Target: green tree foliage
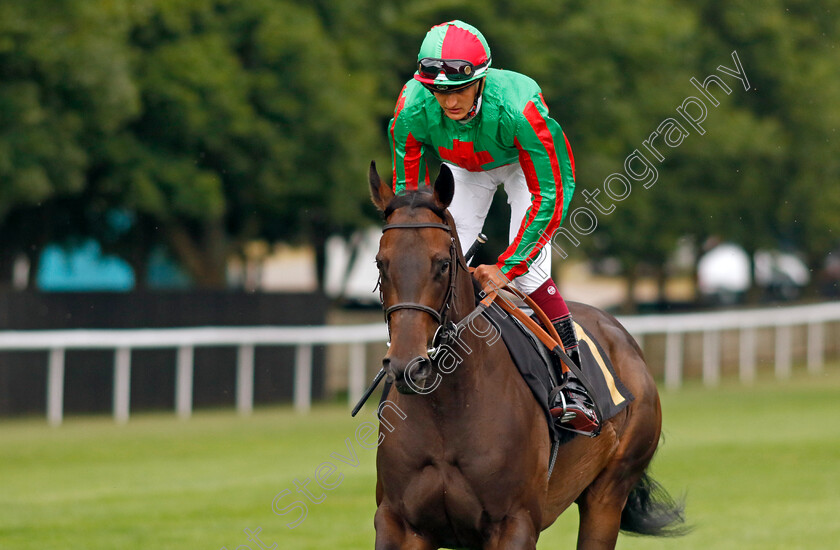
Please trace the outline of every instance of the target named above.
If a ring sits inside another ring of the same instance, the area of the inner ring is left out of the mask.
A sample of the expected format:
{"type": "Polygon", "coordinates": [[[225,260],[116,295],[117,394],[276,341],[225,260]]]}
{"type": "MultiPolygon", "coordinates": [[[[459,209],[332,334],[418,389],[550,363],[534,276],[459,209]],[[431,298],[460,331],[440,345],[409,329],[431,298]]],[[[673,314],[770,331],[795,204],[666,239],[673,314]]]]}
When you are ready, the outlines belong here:
{"type": "Polygon", "coordinates": [[[838,18],[828,2],[680,2],[652,0],[630,4],[609,1],[548,3],[537,0],[506,5],[495,14],[494,43],[509,49],[510,68],[532,75],[543,87],[549,106],[568,134],[577,158],[578,192],[571,208],[587,205],[582,192],[600,190],[611,173],[624,173],[624,159],[637,149],[656,165],[658,182],[647,190],[634,180],[631,194],[608,215],[598,215],[598,230],[580,242],[588,257],[617,257],[631,286],[640,269],[657,274],[662,283],[667,275],[667,260],[682,235],[700,246],[709,236],[736,241],[752,252],[762,248],[788,248],[806,255],[813,270],[819,269],[827,251],[838,244],[837,198],[840,160],[835,153],[839,111],[836,100],[840,77],[838,18]],[[658,163],[642,144],[667,117],[677,118],[691,133],[676,149],[659,144],[664,160],[658,163]],[[676,110],[689,95],[705,101],[708,112],[702,135],[678,116],[676,110]],[[710,88],[720,105],[714,106],[689,81],[693,77],[702,83],[710,73],[719,76],[731,90],[728,94],[712,84],[710,88]],[[733,68],[732,51],[736,51],[751,85],[749,91],[737,80],[716,69],[721,65],[733,68]]]}
{"type": "MultiPolygon", "coordinates": [[[[772,150],[773,162],[765,165],[747,157],[741,171],[753,182],[748,193],[738,193],[738,204],[728,204],[730,208],[740,208],[739,216],[749,217],[750,224],[730,224],[729,233],[749,249],[766,244],[756,242],[755,234],[768,235],[774,244],[792,249],[804,255],[813,270],[819,269],[827,251],[838,245],[840,194],[840,159],[837,154],[837,136],[840,120],[837,98],[840,92],[840,26],[834,2],[775,1],[763,3],[760,11],[747,1],[734,3],[710,1],[701,3],[700,14],[710,29],[703,48],[708,52],[730,47],[740,50],[745,67],[749,67],[755,92],[738,98],[740,105],[775,128],[772,150]]],[[[764,135],[754,134],[752,139],[762,139],[764,135]]]]}
{"type": "Polygon", "coordinates": [[[90,171],[95,164],[101,137],[129,121],[139,110],[138,91],[132,80],[127,45],[120,39],[126,28],[124,13],[116,6],[70,1],[35,0],[28,2],[5,2],[0,5],[0,262],[2,278],[8,278],[8,268],[14,255],[27,254],[35,266],[41,248],[49,242],[85,233],[80,198],[85,193],[90,171]]]}
{"type": "Polygon", "coordinates": [[[150,1],[135,7],[130,40],[144,110],[112,145],[116,161],[103,179],[103,189],[112,194],[114,202],[144,219],[137,226],[152,229],[144,248],[163,242],[202,286],[223,286],[226,261],[252,239],[303,241],[321,245],[328,234],[358,225],[366,195],[357,182],[364,173],[362,158],[381,139],[369,116],[370,84],[345,78],[346,64],[342,50],[328,33],[315,8],[294,2],[262,1],[252,2],[185,0],[176,2],[150,1]]]}
{"type": "Polygon", "coordinates": [[[699,246],[709,235],[738,242],[750,249],[787,247],[804,254],[813,269],[819,269],[826,253],[839,244],[840,160],[836,152],[840,88],[840,25],[834,1],[822,0],[721,1],[643,0],[630,4],[621,1],[537,0],[474,2],[463,0],[315,0],[306,4],[289,0],[122,0],[79,2],[67,0],[18,0],[0,3],[0,266],[22,252],[34,260],[45,243],[92,237],[134,265],[140,285],[150,254],[163,248],[203,287],[224,286],[226,262],[253,240],[311,243],[322,253],[324,238],[371,222],[364,172],[371,157],[389,166],[385,128],[401,85],[411,76],[420,40],[431,25],[457,17],[482,28],[492,47],[495,66],[526,73],[539,82],[554,117],[562,124],[575,152],[578,188],[571,210],[585,206],[597,215],[597,230],[580,237],[579,253],[592,258],[617,257],[630,284],[643,272],[668,277],[667,261],[679,239],[687,236],[699,246]],[[675,111],[687,96],[701,96],[689,79],[703,80],[712,73],[721,77],[732,91],[714,93],[721,104],[709,107],[702,134],[692,128],[676,148],[657,142],[662,158],[656,159],[643,145],[667,118],[681,120],[675,111]],[[625,159],[637,150],[651,161],[658,176],[649,189],[634,179],[626,199],[607,200],[603,184],[612,173],[625,173],[625,159]],[[732,52],[737,51],[751,89],[716,68],[733,67],[732,52]],[[607,214],[585,199],[584,192],[597,192],[607,214]]]}
{"type": "Polygon", "coordinates": [[[371,114],[375,85],[370,73],[349,79],[351,60],[328,32],[316,8],[289,1],[149,0],[107,2],[44,2],[2,4],[0,43],[0,110],[3,132],[0,142],[0,222],[4,227],[7,261],[17,250],[38,250],[46,241],[73,236],[94,236],[134,266],[141,281],[151,251],[163,245],[200,286],[223,287],[227,260],[253,239],[322,243],[329,233],[349,230],[365,219],[365,158],[384,141],[371,114]]]}

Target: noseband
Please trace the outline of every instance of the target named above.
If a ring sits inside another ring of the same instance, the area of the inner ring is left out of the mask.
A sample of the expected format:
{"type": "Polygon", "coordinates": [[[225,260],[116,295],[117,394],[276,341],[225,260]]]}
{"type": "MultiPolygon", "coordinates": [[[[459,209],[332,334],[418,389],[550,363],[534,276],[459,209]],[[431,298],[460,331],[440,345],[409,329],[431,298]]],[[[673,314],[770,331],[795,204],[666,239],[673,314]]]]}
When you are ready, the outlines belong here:
{"type": "MultiPolygon", "coordinates": [[[[447,317],[455,291],[456,276],[459,265],[455,239],[452,235],[452,230],[449,224],[429,222],[419,222],[415,223],[401,223],[387,224],[382,228],[382,232],[395,229],[410,229],[433,228],[441,229],[450,233],[450,282],[443,303],[439,310],[416,302],[403,302],[395,304],[385,309],[385,319],[390,335],[390,317],[393,312],[404,309],[410,309],[422,311],[433,317],[438,324],[438,328],[433,339],[433,344],[442,328],[447,324],[447,317]]],[[[434,347],[428,351],[434,351],[434,347]]]]}

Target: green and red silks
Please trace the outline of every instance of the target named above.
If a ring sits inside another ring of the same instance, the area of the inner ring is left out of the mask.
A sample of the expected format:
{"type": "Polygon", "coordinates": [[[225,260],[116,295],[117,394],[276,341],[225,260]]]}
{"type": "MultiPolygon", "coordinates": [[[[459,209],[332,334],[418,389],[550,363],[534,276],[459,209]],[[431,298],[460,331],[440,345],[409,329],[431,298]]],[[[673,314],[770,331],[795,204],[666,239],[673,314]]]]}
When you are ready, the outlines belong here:
{"type": "Polygon", "coordinates": [[[430,184],[426,160],[429,155],[471,171],[484,171],[517,162],[522,166],[533,202],[513,242],[500,256],[497,265],[508,278],[512,279],[524,272],[563,221],[575,187],[573,158],[571,149],[559,124],[549,116],[538,85],[529,77],[510,71],[488,69],[479,113],[466,123],[448,119],[433,95],[415,80],[408,81],[401,92],[389,128],[393,159],[393,188],[398,193],[430,184]]]}

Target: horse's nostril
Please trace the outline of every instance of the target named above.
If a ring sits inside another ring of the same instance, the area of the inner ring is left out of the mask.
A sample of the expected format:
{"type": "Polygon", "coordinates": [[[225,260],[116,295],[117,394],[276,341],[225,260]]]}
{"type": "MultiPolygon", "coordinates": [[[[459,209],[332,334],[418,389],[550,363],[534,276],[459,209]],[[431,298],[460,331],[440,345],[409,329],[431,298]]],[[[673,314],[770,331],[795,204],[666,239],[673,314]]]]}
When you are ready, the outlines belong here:
{"type": "Polygon", "coordinates": [[[420,362],[418,369],[418,373],[425,375],[431,371],[432,365],[431,361],[428,357],[424,357],[420,362]]]}
{"type": "Polygon", "coordinates": [[[406,377],[409,377],[413,380],[418,382],[428,377],[431,373],[432,367],[431,360],[427,357],[418,356],[411,361],[406,372],[406,377]]]}
{"type": "Polygon", "coordinates": [[[394,382],[396,378],[392,368],[391,367],[391,363],[390,359],[386,357],[382,361],[382,366],[386,376],[385,378],[387,382],[392,383],[394,382]]]}

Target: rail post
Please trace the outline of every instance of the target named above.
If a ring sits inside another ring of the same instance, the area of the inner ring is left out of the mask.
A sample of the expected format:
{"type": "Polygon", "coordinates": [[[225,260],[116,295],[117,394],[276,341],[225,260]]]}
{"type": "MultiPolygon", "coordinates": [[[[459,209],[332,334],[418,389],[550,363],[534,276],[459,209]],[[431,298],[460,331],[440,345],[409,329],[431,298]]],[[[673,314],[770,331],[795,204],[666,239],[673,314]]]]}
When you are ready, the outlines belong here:
{"type": "Polygon", "coordinates": [[[117,423],[123,424],[127,422],[129,418],[130,402],[130,389],[131,349],[126,347],[119,347],[115,353],[114,375],[113,398],[113,410],[114,418],[117,423]]]}
{"type": "Polygon", "coordinates": [[[49,355],[47,385],[47,415],[48,421],[51,426],[58,426],[62,423],[63,417],[64,372],[65,366],[65,352],[63,348],[54,348],[49,351],[49,355]]]}
{"type": "Polygon", "coordinates": [[[296,347],[294,391],[294,407],[297,412],[301,413],[305,413],[309,411],[311,407],[312,362],[313,349],[311,344],[303,344],[296,347]]]}
{"type": "Polygon", "coordinates": [[[194,348],[191,346],[182,346],[178,348],[177,355],[176,392],[176,409],[178,417],[182,419],[189,419],[192,413],[193,395],[194,363],[194,348]]]}
{"type": "Polygon", "coordinates": [[[243,416],[249,416],[253,410],[254,382],[254,346],[249,344],[239,346],[237,354],[237,386],[236,405],[238,413],[243,416]]]}

